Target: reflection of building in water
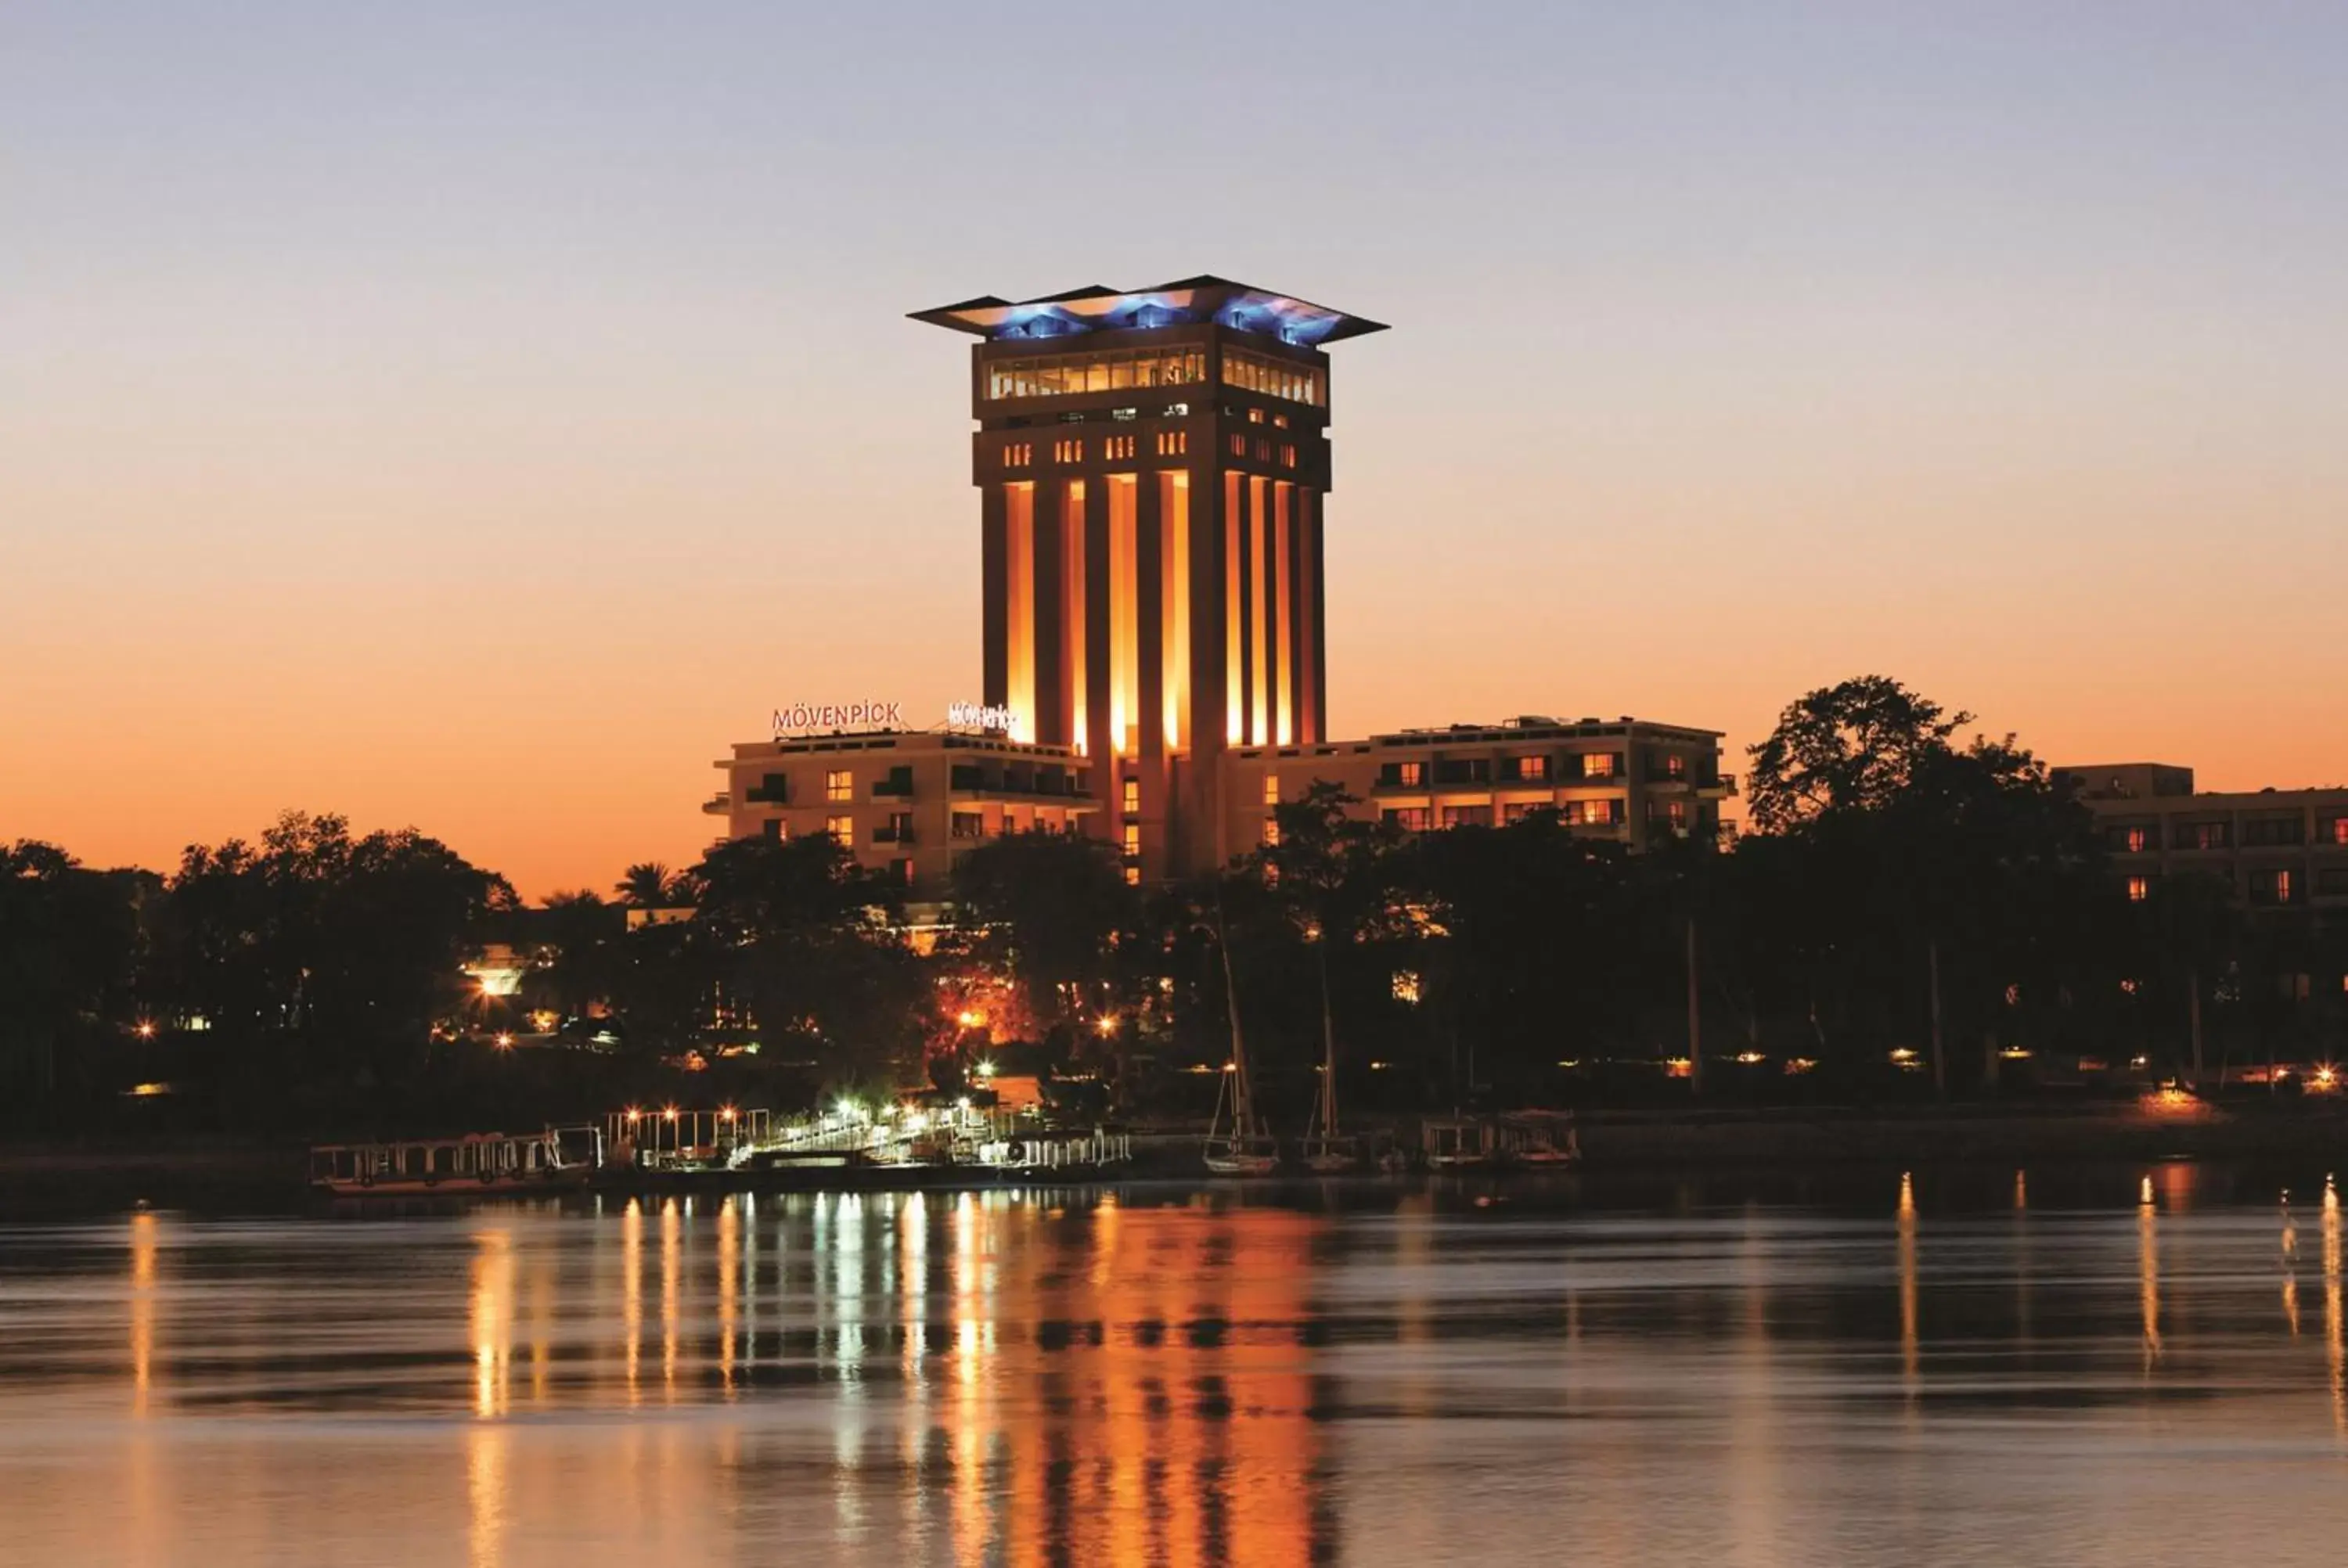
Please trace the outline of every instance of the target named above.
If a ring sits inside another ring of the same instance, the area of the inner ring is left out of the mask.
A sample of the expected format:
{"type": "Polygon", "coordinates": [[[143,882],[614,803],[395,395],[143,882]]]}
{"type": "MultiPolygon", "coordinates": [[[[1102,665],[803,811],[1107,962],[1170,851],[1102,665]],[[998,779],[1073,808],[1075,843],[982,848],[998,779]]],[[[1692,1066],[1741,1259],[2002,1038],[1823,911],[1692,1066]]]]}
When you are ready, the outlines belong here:
{"type": "Polygon", "coordinates": [[[949,1245],[930,1252],[946,1274],[954,1320],[950,1366],[937,1375],[935,1419],[947,1437],[954,1539],[984,1561],[1295,1563],[1313,1559],[1327,1527],[1315,1504],[1320,1445],[1307,1348],[1301,1341],[1316,1220],[1283,1210],[1126,1209],[1107,1201],[1079,1217],[1035,1202],[1005,1204],[967,1194],[953,1201],[949,1245]]]}

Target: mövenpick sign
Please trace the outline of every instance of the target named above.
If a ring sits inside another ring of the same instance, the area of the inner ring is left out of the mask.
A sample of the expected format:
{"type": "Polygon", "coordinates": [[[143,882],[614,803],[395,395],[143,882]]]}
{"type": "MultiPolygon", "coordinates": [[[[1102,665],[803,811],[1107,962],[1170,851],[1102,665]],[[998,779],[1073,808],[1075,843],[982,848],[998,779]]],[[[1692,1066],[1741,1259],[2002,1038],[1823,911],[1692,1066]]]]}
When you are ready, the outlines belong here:
{"type": "Polygon", "coordinates": [[[984,705],[963,702],[950,704],[948,717],[949,726],[1007,733],[1017,729],[1017,711],[1006,705],[984,705]]]}
{"type": "Polygon", "coordinates": [[[773,710],[773,729],[777,734],[833,730],[868,724],[894,728],[902,726],[901,702],[868,699],[846,703],[811,703],[803,702],[773,710]]]}

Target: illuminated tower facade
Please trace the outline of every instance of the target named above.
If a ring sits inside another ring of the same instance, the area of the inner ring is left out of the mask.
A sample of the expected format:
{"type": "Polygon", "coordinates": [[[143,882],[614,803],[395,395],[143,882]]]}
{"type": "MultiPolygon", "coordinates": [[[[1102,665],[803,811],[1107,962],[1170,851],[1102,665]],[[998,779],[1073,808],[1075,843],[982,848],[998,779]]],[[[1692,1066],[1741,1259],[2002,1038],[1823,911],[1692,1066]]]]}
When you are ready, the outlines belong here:
{"type": "Polygon", "coordinates": [[[1384,329],[1379,323],[1219,278],[1200,277],[1134,292],[1096,287],[1016,303],[989,296],[914,314],[914,318],[973,334],[973,480],[981,491],[984,701],[1012,710],[1014,738],[1078,748],[1130,868],[1154,876],[1210,865],[1221,795],[1213,783],[1226,746],[1312,744],[1326,736],[1323,528],[1330,488],[1328,343],[1384,329]]]}

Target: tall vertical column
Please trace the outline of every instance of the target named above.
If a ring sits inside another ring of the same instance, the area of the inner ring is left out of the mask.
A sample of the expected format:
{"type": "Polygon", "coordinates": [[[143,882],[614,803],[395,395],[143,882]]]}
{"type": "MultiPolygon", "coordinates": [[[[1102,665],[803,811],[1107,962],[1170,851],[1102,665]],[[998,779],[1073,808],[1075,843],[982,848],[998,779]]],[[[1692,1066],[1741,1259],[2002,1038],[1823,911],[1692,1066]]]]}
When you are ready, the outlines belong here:
{"type": "MultiPolygon", "coordinates": [[[[1136,507],[1137,754],[1128,766],[1139,784],[1144,875],[1162,876],[1166,868],[1164,831],[1166,764],[1164,658],[1168,619],[1165,577],[1165,482],[1159,473],[1145,469],[1137,479],[1136,507]]],[[[1121,807],[1121,799],[1105,802],[1113,811],[1121,807]]]]}
{"type": "Polygon", "coordinates": [[[993,707],[1009,702],[1007,543],[1006,499],[1010,486],[992,482],[982,487],[982,589],[983,701],[993,707]]]}
{"type": "Polygon", "coordinates": [[[1230,631],[1235,623],[1226,560],[1233,487],[1228,487],[1211,452],[1191,470],[1189,491],[1189,707],[1185,718],[1189,762],[1184,774],[1176,862],[1184,872],[1210,871],[1216,864],[1220,793],[1215,786],[1230,726],[1237,721],[1237,708],[1229,667],[1238,651],[1230,631]]]}
{"type": "Polygon", "coordinates": [[[1272,578],[1270,498],[1268,482],[1261,476],[1250,476],[1245,483],[1248,502],[1247,578],[1249,585],[1247,623],[1250,654],[1246,689],[1249,702],[1248,741],[1255,745],[1272,742],[1270,693],[1272,686],[1272,607],[1275,585],[1272,578]]]}
{"type": "Polygon", "coordinates": [[[1320,718],[1318,685],[1321,659],[1318,631],[1319,586],[1315,570],[1317,524],[1312,489],[1298,484],[1293,494],[1294,610],[1297,650],[1296,695],[1298,709],[1297,742],[1314,744],[1324,738],[1320,718]]]}
{"type": "Polygon", "coordinates": [[[1312,518],[1307,569],[1311,598],[1311,641],[1313,651],[1312,701],[1313,712],[1311,739],[1317,743],[1326,740],[1329,729],[1325,621],[1325,516],[1323,492],[1308,492],[1308,510],[1312,518]]]}
{"type": "Polygon", "coordinates": [[[1087,489],[1083,517],[1085,564],[1085,681],[1079,698],[1086,719],[1086,744],[1095,789],[1107,790],[1113,786],[1114,750],[1109,707],[1112,629],[1108,497],[1103,486],[1087,489]]]}
{"type": "Polygon", "coordinates": [[[1087,599],[1088,544],[1084,492],[1081,487],[1072,493],[1063,529],[1060,602],[1063,626],[1061,689],[1064,694],[1064,723],[1072,744],[1082,750],[1086,743],[1089,717],[1086,702],[1090,670],[1088,641],[1090,630],[1087,599]]]}
{"type": "Polygon", "coordinates": [[[1272,509],[1271,551],[1274,590],[1272,602],[1273,663],[1272,732],[1273,742],[1283,746],[1293,743],[1297,730],[1295,640],[1300,624],[1297,610],[1296,544],[1292,514],[1292,485],[1284,479],[1272,484],[1272,509]]]}
{"type": "Polygon", "coordinates": [[[1220,487],[1216,533],[1220,545],[1215,556],[1221,570],[1214,601],[1220,608],[1213,632],[1225,647],[1219,683],[1226,692],[1227,722],[1218,729],[1226,744],[1242,743],[1246,735],[1247,681],[1246,593],[1244,585],[1246,512],[1243,475],[1227,468],[1219,474],[1220,487]]]}
{"type": "Polygon", "coordinates": [[[1013,736],[1025,742],[1035,739],[1036,708],[1035,594],[1035,519],[1042,487],[1034,482],[1020,482],[1004,487],[1004,562],[1003,595],[1005,657],[1004,702],[1014,712],[1013,736]]]}
{"type": "Polygon", "coordinates": [[[1039,486],[1035,510],[1031,592],[1034,608],[1035,709],[1034,739],[1045,743],[1066,744],[1070,739],[1066,695],[1065,628],[1061,605],[1066,572],[1064,555],[1066,520],[1072,482],[1057,477],[1039,486]]]}
{"type": "Polygon", "coordinates": [[[1163,634],[1161,639],[1162,721],[1159,727],[1162,749],[1170,753],[1191,743],[1193,734],[1190,640],[1190,588],[1191,473],[1186,469],[1161,472],[1155,477],[1159,497],[1163,634]]]}

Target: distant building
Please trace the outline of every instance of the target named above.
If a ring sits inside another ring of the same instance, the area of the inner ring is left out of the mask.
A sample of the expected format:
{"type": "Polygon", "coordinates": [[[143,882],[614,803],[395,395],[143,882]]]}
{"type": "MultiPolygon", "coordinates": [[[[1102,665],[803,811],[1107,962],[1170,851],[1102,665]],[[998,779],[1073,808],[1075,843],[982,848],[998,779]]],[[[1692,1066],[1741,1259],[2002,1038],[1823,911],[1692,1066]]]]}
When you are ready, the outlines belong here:
{"type": "Polygon", "coordinates": [[[1721,802],[1734,792],[1734,780],[1720,771],[1720,733],[1632,719],[1564,721],[1535,715],[1485,725],[1465,724],[1373,736],[1366,741],[1281,747],[1241,747],[1228,753],[1222,768],[1217,848],[1224,861],[1265,843],[1278,802],[1300,798],[1315,782],[1332,782],[1362,803],[1352,814],[1416,832],[1467,825],[1503,825],[1536,812],[1554,811],[1575,833],[1642,849],[1664,837],[1716,836],[1721,802]]]}
{"type": "Polygon", "coordinates": [[[2090,809],[2133,898],[2147,898],[2161,877],[2188,871],[2211,875],[2233,888],[2236,897],[2252,907],[2348,907],[2348,787],[2197,794],[2192,769],[2156,763],[2056,767],[2053,775],[2072,784],[2090,809]]]}

